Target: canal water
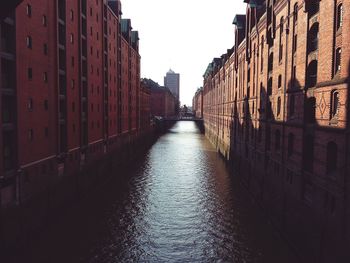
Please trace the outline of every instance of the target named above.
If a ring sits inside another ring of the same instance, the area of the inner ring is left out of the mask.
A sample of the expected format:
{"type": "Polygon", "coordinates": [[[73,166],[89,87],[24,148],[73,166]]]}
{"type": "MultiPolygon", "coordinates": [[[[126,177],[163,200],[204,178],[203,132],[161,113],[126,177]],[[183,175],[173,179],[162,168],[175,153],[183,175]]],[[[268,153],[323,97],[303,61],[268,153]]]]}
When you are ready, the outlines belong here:
{"type": "Polygon", "coordinates": [[[224,162],[204,136],[197,128],[194,122],[184,121],[178,123],[157,141],[141,160],[134,164],[127,172],[115,171],[117,179],[109,183],[59,220],[49,232],[38,238],[38,243],[26,256],[29,262],[193,262],[298,262],[289,248],[263,216],[260,209],[252,200],[235,175],[229,172],[224,162]]]}

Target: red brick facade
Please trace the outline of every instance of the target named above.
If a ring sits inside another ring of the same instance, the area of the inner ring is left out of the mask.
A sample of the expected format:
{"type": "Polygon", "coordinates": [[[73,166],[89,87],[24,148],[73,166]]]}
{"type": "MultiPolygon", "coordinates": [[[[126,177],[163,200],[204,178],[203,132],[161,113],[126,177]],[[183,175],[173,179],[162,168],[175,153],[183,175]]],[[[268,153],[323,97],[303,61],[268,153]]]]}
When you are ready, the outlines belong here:
{"type": "Polygon", "coordinates": [[[350,0],[332,0],[310,1],[294,0],[264,1],[247,1],[247,15],[237,15],[234,20],[235,30],[235,42],[233,48],[219,58],[214,59],[209,65],[204,77],[203,106],[206,135],[215,144],[217,148],[233,165],[242,177],[248,188],[265,207],[276,225],[281,229],[309,262],[345,262],[349,261],[350,227],[350,201],[348,197],[350,186],[348,178],[350,173],[349,110],[350,32],[350,0]]]}
{"type": "Polygon", "coordinates": [[[203,88],[199,88],[201,89],[198,89],[193,98],[192,103],[192,107],[194,115],[197,118],[203,118],[203,88]]]}
{"type": "Polygon", "coordinates": [[[2,42],[1,51],[1,103],[2,129],[0,139],[0,203],[5,206],[23,202],[41,192],[51,183],[65,182],[65,177],[72,176],[97,161],[107,156],[125,142],[132,142],[140,132],[140,57],[138,50],[138,31],[131,31],[131,23],[128,18],[128,31],[124,32],[120,1],[108,0],[76,0],[68,1],[31,0],[20,3],[12,15],[2,21],[0,29],[2,42]]]}
{"type": "Polygon", "coordinates": [[[176,108],[177,100],[176,98],[168,88],[161,86],[157,83],[150,79],[143,79],[142,81],[142,85],[146,88],[150,89],[150,108],[151,116],[154,117],[156,116],[166,118],[170,118],[175,116],[176,114],[176,108]]]}

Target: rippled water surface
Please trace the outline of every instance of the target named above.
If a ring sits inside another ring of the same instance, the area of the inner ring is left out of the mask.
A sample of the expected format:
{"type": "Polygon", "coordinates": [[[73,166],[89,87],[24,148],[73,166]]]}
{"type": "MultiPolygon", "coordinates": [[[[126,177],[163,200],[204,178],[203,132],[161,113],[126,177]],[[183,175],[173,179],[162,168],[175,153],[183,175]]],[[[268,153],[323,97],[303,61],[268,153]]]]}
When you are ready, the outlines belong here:
{"type": "Polygon", "coordinates": [[[178,122],[171,130],[157,141],[142,160],[132,166],[131,171],[118,174],[118,180],[107,185],[96,198],[90,198],[82,207],[74,211],[72,216],[67,216],[59,226],[53,228],[49,238],[44,237],[39,252],[33,252],[39,261],[64,262],[297,262],[291,252],[264,218],[245,190],[239,184],[237,177],[229,173],[223,161],[206,139],[198,130],[193,122],[178,122]]]}

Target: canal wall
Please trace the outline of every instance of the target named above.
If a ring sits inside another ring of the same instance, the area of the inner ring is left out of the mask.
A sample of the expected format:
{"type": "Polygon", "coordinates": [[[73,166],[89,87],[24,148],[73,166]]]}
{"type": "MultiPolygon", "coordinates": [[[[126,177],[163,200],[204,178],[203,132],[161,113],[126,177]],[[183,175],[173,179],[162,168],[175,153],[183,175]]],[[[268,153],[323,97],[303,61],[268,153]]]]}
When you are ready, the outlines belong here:
{"type": "MultiPolygon", "coordinates": [[[[241,141],[237,141],[223,138],[220,133],[205,125],[205,135],[218,152],[226,161],[229,166],[233,176],[238,176],[242,184],[248,191],[257,204],[262,208],[262,211],[298,256],[301,262],[337,262],[342,263],[349,262],[349,252],[347,249],[348,243],[344,242],[346,233],[344,229],[345,222],[343,221],[345,217],[341,218],[326,213],[323,208],[326,205],[323,199],[313,199],[312,201],[315,208],[311,209],[310,201],[300,197],[304,194],[300,190],[299,186],[303,184],[303,178],[302,171],[293,171],[293,175],[287,172],[288,163],[284,163],[280,165],[268,154],[264,151],[257,148],[253,151],[248,145],[241,141]]],[[[345,207],[341,207],[338,203],[338,209],[346,211],[345,207]]]]}
{"type": "Polygon", "coordinates": [[[10,255],[19,249],[27,247],[35,238],[39,233],[65,214],[65,211],[75,203],[91,194],[95,194],[95,190],[123,172],[132,161],[142,155],[155,142],[159,135],[155,126],[147,131],[136,134],[126,134],[116,138],[113,150],[104,156],[92,162],[88,162],[77,172],[68,172],[61,176],[56,173],[49,173],[46,177],[38,176],[33,176],[30,183],[37,187],[29,192],[25,190],[26,178],[18,178],[21,198],[17,204],[7,207],[3,207],[0,211],[0,256],[0,260],[7,255],[10,255]]]}

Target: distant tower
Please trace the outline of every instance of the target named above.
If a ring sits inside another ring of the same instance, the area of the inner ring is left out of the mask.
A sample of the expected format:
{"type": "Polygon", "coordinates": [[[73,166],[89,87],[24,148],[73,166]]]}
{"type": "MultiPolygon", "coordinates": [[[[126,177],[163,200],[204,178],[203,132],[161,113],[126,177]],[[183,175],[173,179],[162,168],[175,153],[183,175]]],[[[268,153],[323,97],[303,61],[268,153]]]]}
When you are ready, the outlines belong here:
{"type": "Polygon", "coordinates": [[[166,75],[164,78],[164,86],[168,88],[177,99],[179,101],[179,95],[180,78],[180,74],[176,73],[172,70],[170,69],[166,74],[166,75]]]}

